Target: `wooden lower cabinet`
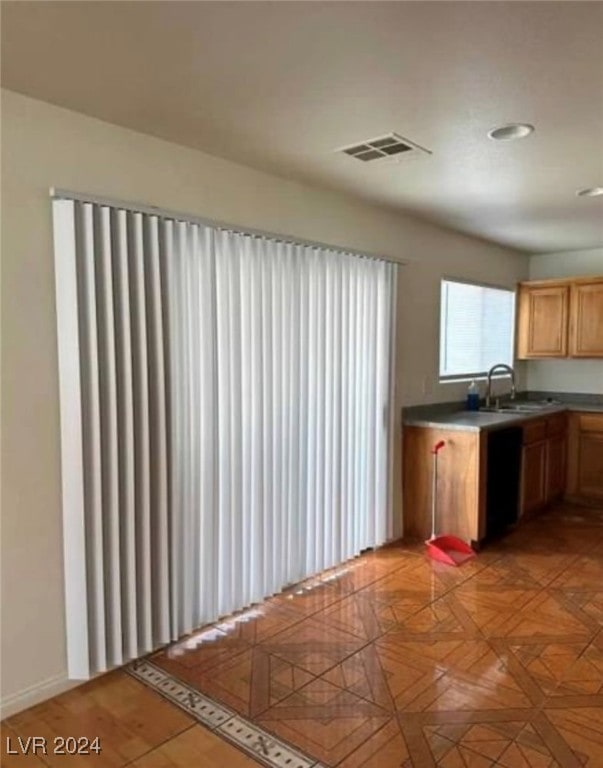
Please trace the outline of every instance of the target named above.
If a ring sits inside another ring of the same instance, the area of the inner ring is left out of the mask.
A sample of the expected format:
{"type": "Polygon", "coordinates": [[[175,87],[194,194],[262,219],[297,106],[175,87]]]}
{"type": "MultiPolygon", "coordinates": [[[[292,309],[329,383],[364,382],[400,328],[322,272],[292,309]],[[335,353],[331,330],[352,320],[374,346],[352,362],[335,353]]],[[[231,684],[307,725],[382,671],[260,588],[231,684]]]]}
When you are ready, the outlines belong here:
{"type": "Polygon", "coordinates": [[[548,417],[526,422],[523,429],[522,478],[521,515],[530,515],[562,496],[565,490],[566,468],[567,422],[565,412],[548,417]]]}
{"type": "Polygon", "coordinates": [[[568,446],[568,461],[567,496],[570,500],[599,503],[603,500],[603,413],[573,413],[570,418],[568,446]]]}
{"type": "MultiPolygon", "coordinates": [[[[442,439],[446,444],[439,457],[437,493],[437,533],[450,533],[475,544],[489,536],[490,516],[493,506],[488,493],[488,477],[492,478],[488,465],[490,431],[464,431],[432,427],[407,426],[403,432],[403,463],[404,535],[412,537],[428,538],[431,534],[432,446],[442,439]]],[[[523,442],[521,449],[521,479],[518,497],[519,517],[532,515],[563,495],[565,489],[567,449],[566,413],[559,413],[546,417],[526,420],[518,425],[522,430],[523,442]]],[[[592,432],[580,438],[583,455],[590,456],[581,466],[577,478],[583,491],[603,494],[603,414],[601,414],[601,433],[592,432]]],[[[504,461],[493,465],[490,469],[505,466],[504,461]]]]}
{"type": "Polygon", "coordinates": [[[550,438],[547,442],[546,461],[546,503],[549,503],[561,497],[565,491],[566,479],[566,454],[567,438],[565,433],[550,438]]]}
{"type": "Polygon", "coordinates": [[[522,453],[521,513],[522,517],[542,507],[546,502],[547,441],[539,441],[524,446],[522,453]]]}
{"type": "Polygon", "coordinates": [[[404,535],[426,539],[431,535],[431,511],[433,467],[431,449],[438,441],[444,440],[445,445],[438,457],[437,509],[436,533],[451,533],[467,541],[478,541],[485,536],[485,483],[481,479],[486,467],[482,452],[486,446],[485,433],[410,426],[403,429],[403,499],[404,535]]]}

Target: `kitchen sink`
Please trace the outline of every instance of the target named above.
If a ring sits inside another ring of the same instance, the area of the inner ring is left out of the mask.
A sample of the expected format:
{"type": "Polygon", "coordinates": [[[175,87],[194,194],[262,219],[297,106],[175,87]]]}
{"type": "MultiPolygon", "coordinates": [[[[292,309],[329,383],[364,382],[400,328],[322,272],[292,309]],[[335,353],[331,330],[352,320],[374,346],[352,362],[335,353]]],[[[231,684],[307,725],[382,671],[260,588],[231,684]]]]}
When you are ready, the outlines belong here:
{"type": "Polygon", "coordinates": [[[507,403],[497,406],[482,406],[479,410],[483,412],[500,413],[532,413],[547,409],[555,405],[549,402],[543,403],[535,403],[507,403]]]}

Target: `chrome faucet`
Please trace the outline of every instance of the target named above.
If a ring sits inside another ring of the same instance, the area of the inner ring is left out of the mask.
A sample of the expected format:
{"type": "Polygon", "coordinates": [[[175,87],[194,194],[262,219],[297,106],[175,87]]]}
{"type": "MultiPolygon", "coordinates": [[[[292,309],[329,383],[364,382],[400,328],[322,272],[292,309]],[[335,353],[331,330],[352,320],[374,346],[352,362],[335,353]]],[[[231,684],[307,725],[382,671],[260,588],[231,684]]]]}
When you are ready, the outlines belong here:
{"type": "Polygon", "coordinates": [[[514,400],[516,395],[515,376],[514,368],[506,364],[497,364],[492,366],[487,375],[487,385],[485,403],[486,407],[490,407],[492,376],[495,371],[499,369],[507,371],[511,378],[511,399],[514,400]]]}

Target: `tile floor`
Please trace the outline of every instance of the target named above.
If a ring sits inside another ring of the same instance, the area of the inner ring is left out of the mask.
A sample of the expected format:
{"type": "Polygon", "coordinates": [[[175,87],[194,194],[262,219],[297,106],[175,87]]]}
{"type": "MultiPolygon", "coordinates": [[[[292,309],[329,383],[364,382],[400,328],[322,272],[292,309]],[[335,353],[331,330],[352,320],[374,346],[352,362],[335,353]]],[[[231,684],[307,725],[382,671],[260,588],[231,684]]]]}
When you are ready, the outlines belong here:
{"type": "MultiPolygon", "coordinates": [[[[518,529],[457,570],[424,558],[423,546],[394,546],[367,554],[150,656],[131,670],[133,678],[116,672],[5,721],[10,733],[27,736],[34,725],[48,733],[82,724],[103,726],[111,753],[76,764],[95,766],[131,764],[143,768],[268,765],[289,768],[432,768],[486,768],[493,765],[509,768],[603,768],[603,511],[564,505],[518,529]],[[120,684],[126,691],[115,710],[108,688],[120,684]]],[[[41,762],[18,765],[56,765],[44,756],[41,762]]]]}

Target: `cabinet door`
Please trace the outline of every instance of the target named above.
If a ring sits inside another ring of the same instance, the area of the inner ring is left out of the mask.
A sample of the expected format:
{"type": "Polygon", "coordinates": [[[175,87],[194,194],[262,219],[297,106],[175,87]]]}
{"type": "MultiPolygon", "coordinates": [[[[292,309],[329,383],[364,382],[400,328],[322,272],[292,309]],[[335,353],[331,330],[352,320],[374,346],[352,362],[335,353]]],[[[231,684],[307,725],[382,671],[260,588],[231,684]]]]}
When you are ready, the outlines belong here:
{"type": "Polygon", "coordinates": [[[603,357],[603,278],[587,282],[577,282],[571,287],[570,355],[576,357],[603,357]]]}
{"type": "Polygon", "coordinates": [[[547,503],[558,498],[563,494],[565,486],[565,467],[566,445],[566,438],[565,434],[559,434],[547,440],[546,459],[546,499],[547,503]]]}
{"type": "Polygon", "coordinates": [[[522,457],[522,514],[524,515],[533,511],[544,505],[546,498],[546,455],[547,441],[542,441],[523,446],[522,457]]]}
{"type": "Polygon", "coordinates": [[[577,484],[577,491],[579,496],[592,499],[603,499],[603,432],[581,432],[579,438],[577,484]]]}
{"type": "Polygon", "coordinates": [[[603,497],[603,413],[594,412],[570,413],[569,426],[567,462],[568,466],[567,477],[567,494],[570,499],[599,502],[603,497]]]}
{"type": "Polygon", "coordinates": [[[403,478],[404,534],[413,537],[427,538],[431,535],[432,519],[432,489],[433,469],[431,449],[440,439],[446,443],[438,459],[438,471],[436,495],[436,533],[450,533],[468,541],[478,541],[485,534],[479,529],[484,519],[485,493],[485,484],[482,478],[486,463],[482,454],[487,443],[483,433],[468,432],[421,427],[405,426],[403,430],[403,478]]]}
{"type": "Polygon", "coordinates": [[[568,326],[569,283],[562,283],[543,286],[520,285],[518,321],[518,358],[543,358],[567,356],[568,348],[567,338],[568,326]]]}

